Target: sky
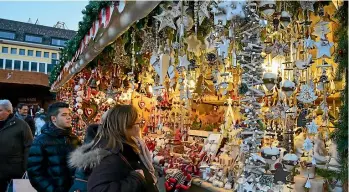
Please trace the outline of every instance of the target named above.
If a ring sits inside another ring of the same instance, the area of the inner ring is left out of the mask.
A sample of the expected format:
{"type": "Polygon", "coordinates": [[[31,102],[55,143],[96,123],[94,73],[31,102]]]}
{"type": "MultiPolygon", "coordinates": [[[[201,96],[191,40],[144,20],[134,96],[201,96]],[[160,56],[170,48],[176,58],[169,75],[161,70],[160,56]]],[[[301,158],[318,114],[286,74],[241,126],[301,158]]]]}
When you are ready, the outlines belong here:
{"type": "Polygon", "coordinates": [[[50,26],[54,26],[58,21],[64,22],[68,29],[78,31],[78,22],[82,20],[82,11],[88,3],[88,0],[70,1],[4,1],[0,0],[0,18],[18,21],[24,22],[28,22],[29,18],[30,18],[33,24],[38,19],[40,25],[50,26]]]}

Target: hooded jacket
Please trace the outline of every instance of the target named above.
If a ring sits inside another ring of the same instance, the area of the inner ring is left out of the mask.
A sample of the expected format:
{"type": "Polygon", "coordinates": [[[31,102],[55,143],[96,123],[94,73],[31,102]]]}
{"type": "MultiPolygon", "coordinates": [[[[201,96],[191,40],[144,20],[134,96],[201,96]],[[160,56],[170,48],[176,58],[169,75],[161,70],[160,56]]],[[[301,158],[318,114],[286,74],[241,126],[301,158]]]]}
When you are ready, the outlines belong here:
{"type": "Polygon", "coordinates": [[[39,192],[67,192],[71,186],[73,178],[74,170],[70,169],[67,164],[68,156],[80,143],[79,139],[71,133],[71,129],[61,129],[56,127],[51,123],[46,123],[42,128],[42,134],[36,137],[31,147],[29,152],[28,165],[27,171],[29,179],[33,187],[39,192]]]}
{"type": "Polygon", "coordinates": [[[69,191],[72,192],[79,190],[81,192],[87,192],[87,182],[88,178],[91,173],[93,168],[100,164],[101,160],[112,153],[108,151],[103,149],[98,148],[92,149],[94,143],[92,142],[91,142],[80,147],[70,154],[68,163],[71,168],[76,169],[74,178],[74,182],[72,186],[69,191]]]}
{"type": "Polygon", "coordinates": [[[152,175],[147,168],[143,163],[139,156],[133,151],[132,147],[124,143],[123,146],[123,150],[118,149],[108,150],[111,154],[105,157],[101,160],[99,165],[95,166],[88,180],[87,186],[89,192],[142,192],[158,192],[158,190],[153,179],[152,175]],[[134,170],[143,170],[144,176],[137,172],[134,170]]]}

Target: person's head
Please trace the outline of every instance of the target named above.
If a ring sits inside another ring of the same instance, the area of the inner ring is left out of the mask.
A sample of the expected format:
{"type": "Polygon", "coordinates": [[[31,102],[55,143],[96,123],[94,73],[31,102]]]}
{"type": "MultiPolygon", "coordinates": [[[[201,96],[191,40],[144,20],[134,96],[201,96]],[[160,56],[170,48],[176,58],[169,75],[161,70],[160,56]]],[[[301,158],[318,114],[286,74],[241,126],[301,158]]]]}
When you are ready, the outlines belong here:
{"type": "Polygon", "coordinates": [[[17,109],[19,114],[24,116],[28,115],[29,106],[27,104],[23,103],[19,103],[17,106],[17,109]]]}
{"type": "Polygon", "coordinates": [[[0,100],[0,121],[2,121],[6,120],[9,116],[9,115],[13,113],[13,109],[12,104],[9,100],[0,100]]]}
{"type": "Polygon", "coordinates": [[[44,114],[44,108],[40,108],[39,112],[40,114],[44,114]]]}
{"type": "Polygon", "coordinates": [[[140,129],[139,125],[137,121],[138,119],[138,115],[137,111],[135,107],[131,105],[117,105],[109,110],[106,116],[106,118],[98,132],[98,135],[104,139],[106,139],[107,143],[106,148],[119,149],[123,150],[123,142],[129,144],[133,148],[135,152],[139,153],[139,149],[133,139],[134,137],[138,137],[140,134],[140,129]]]}
{"type": "Polygon", "coordinates": [[[71,113],[69,107],[69,105],[63,102],[58,102],[51,104],[48,108],[47,117],[50,123],[51,121],[56,127],[64,129],[65,128],[70,128],[71,126],[72,120],[71,113]]]}

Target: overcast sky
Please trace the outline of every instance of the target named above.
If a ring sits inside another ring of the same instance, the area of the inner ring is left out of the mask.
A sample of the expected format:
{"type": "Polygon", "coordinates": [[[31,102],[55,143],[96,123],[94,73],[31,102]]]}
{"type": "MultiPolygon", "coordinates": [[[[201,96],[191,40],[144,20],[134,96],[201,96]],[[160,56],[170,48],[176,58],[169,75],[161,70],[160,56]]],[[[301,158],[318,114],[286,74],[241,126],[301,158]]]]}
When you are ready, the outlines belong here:
{"type": "Polygon", "coordinates": [[[30,18],[33,24],[38,19],[40,25],[53,26],[59,21],[65,23],[69,30],[78,30],[78,22],[82,20],[82,11],[88,3],[88,0],[70,1],[0,1],[0,18],[18,21],[24,22],[28,22],[29,18],[30,18]]]}

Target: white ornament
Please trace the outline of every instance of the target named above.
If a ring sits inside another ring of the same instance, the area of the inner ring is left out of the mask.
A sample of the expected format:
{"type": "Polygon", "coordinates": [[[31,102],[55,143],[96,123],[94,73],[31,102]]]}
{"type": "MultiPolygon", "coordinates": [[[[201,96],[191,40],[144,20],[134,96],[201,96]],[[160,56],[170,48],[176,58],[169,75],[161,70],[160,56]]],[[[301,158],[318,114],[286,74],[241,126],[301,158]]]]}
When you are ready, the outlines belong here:
{"type": "Polygon", "coordinates": [[[318,132],[318,126],[315,122],[314,119],[312,122],[307,125],[308,131],[311,135],[312,133],[315,134],[318,132]]]}
{"type": "Polygon", "coordinates": [[[307,39],[304,40],[304,42],[305,48],[310,49],[312,49],[314,46],[314,41],[311,39],[310,34],[307,39]]]}
{"type": "Polygon", "coordinates": [[[79,84],[82,85],[84,84],[85,80],[86,79],[80,78],[79,80],[79,84]]]}
{"type": "MultiPolygon", "coordinates": [[[[184,28],[186,31],[190,31],[194,24],[194,22],[192,18],[191,17],[187,15],[183,15],[183,17],[179,17],[176,22],[177,28],[179,29],[181,28],[182,20],[183,18],[183,24],[184,28]]],[[[180,33],[180,30],[178,30],[178,33],[180,33]]]]}
{"type": "Polygon", "coordinates": [[[160,75],[159,73],[160,79],[160,83],[162,84],[164,83],[168,68],[169,68],[170,62],[170,56],[167,54],[161,54],[160,57],[160,75]]]}
{"type": "Polygon", "coordinates": [[[317,99],[317,97],[314,92],[312,88],[309,85],[305,84],[306,85],[302,85],[301,88],[299,96],[297,96],[297,99],[302,102],[305,103],[311,103],[317,99]]]}
{"type": "Polygon", "coordinates": [[[331,48],[334,44],[331,42],[330,42],[326,39],[321,39],[321,40],[315,43],[315,45],[317,48],[317,58],[326,57],[330,58],[331,56],[330,50],[331,48]]]}
{"type": "Polygon", "coordinates": [[[77,97],[76,100],[77,103],[82,103],[83,99],[81,97],[77,97]]]}
{"type": "Polygon", "coordinates": [[[313,147],[313,145],[312,141],[308,138],[306,138],[303,145],[305,151],[309,152],[313,147]]]}
{"type": "Polygon", "coordinates": [[[182,67],[186,69],[187,70],[188,70],[188,66],[190,63],[188,60],[187,55],[183,55],[185,56],[179,56],[179,67],[182,67]]]}
{"type": "Polygon", "coordinates": [[[221,43],[217,45],[218,49],[218,55],[225,59],[226,58],[227,58],[229,53],[228,51],[230,43],[230,40],[224,37],[223,38],[222,43],[221,43]]]}
{"type": "Polygon", "coordinates": [[[84,93],[82,92],[84,91],[78,91],[77,94],[78,96],[82,97],[84,93]]]}
{"type": "Polygon", "coordinates": [[[174,19],[172,13],[168,11],[164,10],[160,15],[154,16],[153,16],[156,20],[160,21],[160,26],[158,32],[159,32],[166,27],[169,27],[175,30],[176,30],[176,27],[173,20],[174,19]]]}
{"type": "Polygon", "coordinates": [[[75,85],[74,89],[75,91],[79,91],[80,89],[80,85],[75,85]]]}
{"type": "Polygon", "coordinates": [[[82,109],[78,109],[77,112],[80,116],[81,115],[83,114],[83,110],[82,109]]]}

